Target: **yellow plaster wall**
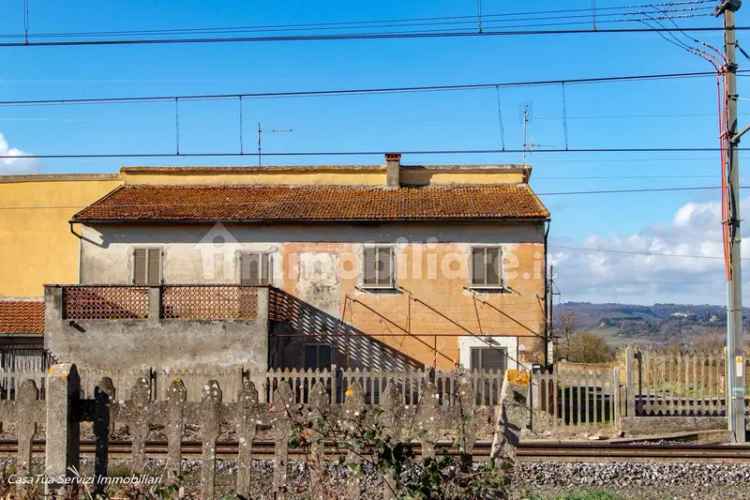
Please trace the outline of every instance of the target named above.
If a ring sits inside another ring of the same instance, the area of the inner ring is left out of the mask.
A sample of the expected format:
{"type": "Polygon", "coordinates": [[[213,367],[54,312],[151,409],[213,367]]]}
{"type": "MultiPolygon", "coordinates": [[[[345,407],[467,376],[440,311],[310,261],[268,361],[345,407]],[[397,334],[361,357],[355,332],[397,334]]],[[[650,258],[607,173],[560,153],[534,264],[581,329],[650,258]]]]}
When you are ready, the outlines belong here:
{"type": "Polygon", "coordinates": [[[75,212],[103,196],[121,184],[115,176],[61,176],[57,178],[38,175],[35,180],[9,181],[0,178],[0,297],[43,296],[43,283],[74,283],[78,281],[79,249],[78,239],[70,233],[68,221],[75,212]]]}
{"type": "Polygon", "coordinates": [[[220,184],[233,185],[239,184],[316,185],[336,184],[341,185],[364,185],[381,186],[385,185],[386,174],[384,167],[376,167],[370,168],[333,169],[287,168],[270,167],[266,169],[202,169],[192,172],[188,170],[183,172],[164,170],[157,168],[149,171],[144,168],[124,168],[121,172],[121,177],[126,184],[190,185],[220,184]]]}
{"type": "Polygon", "coordinates": [[[405,185],[450,184],[505,184],[522,183],[527,181],[527,175],[522,171],[508,169],[506,172],[501,169],[484,171],[480,170],[472,171],[462,171],[458,169],[451,170],[449,167],[443,170],[402,169],[400,172],[401,183],[405,185]]]}
{"type": "Polygon", "coordinates": [[[468,266],[470,245],[457,243],[400,245],[396,251],[398,292],[389,293],[365,291],[360,289],[356,270],[361,268],[358,245],[346,243],[285,243],[281,247],[284,279],[282,286],[286,291],[318,306],[314,301],[315,296],[306,296],[299,288],[299,255],[307,253],[328,253],[348,257],[339,260],[339,275],[343,277],[330,289],[336,297],[319,297],[321,303],[335,306],[336,310],[325,311],[336,317],[343,317],[345,322],[429,366],[435,362],[438,368],[451,369],[459,360],[459,335],[519,336],[522,362],[533,360],[542,354],[542,344],[538,336],[543,332],[544,318],[543,304],[544,288],[543,265],[543,243],[523,243],[503,246],[506,283],[511,290],[504,293],[484,293],[467,290],[469,275],[468,266]]]}
{"type": "MultiPolygon", "coordinates": [[[[273,184],[290,185],[331,184],[384,186],[386,182],[386,168],[382,165],[364,166],[341,166],[245,168],[215,168],[125,167],[115,175],[76,175],[30,176],[0,179],[0,297],[39,296],[43,293],[43,283],[74,283],[78,281],[79,249],[77,238],[70,233],[68,221],[73,214],[122,184],[273,184]]],[[[468,168],[446,166],[439,168],[401,168],[400,175],[404,184],[445,183],[487,184],[523,182],[527,179],[523,169],[494,166],[480,166],[468,168]]]]}

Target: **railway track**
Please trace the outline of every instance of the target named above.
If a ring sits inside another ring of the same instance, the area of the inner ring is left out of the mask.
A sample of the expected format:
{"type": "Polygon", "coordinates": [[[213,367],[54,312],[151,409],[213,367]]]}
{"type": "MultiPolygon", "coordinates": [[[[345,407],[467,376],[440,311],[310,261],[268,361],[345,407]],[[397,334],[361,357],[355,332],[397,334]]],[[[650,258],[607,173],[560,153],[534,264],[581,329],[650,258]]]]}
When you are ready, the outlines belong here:
{"type": "MultiPolygon", "coordinates": [[[[168,445],[165,439],[145,442],[145,452],[147,456],[159,456],[168,454],[168,445]]],[[[114,440],[109,442],[108,449],[110,455],[127,455],[131,453],[132,447],[132,442],[128,440],[114,440]]],[[[270,441],[257,441],[253,442],[252,451],[253,455],[260,457],[267,456],[271,458],[274,454],[274,443],[270,441]]],[[[235,441],[224,441],[216,444],[216,453],[220,456],[236,456],[239,452],[239,443],[235,441]]],[[[183,441],[181,449],[183,456],[200,456],[202,452],[202,443],[198,441],[183,441]]],[[[0,455],[13,455],[17,453],[17,440],[0,440],[0,455]]],[[[491,446],[490,442],[480,442],[475,445],[473,456],[479,459],[489,457],[491,446]]],[[[81,440],[81,454],[88,455],[93,455],[96,449],[94,440],[81,440]]],[[[459,455],[458,448],[445,444],[438,444],[436,448],[439,454],[454,455],[459,455]]],[[[45,451],[45,440],[34,440],[32,444],[32,453],[42,455],[45,451]]],[[[302,456],[307,454],[307,450],[301,449],[289,448],[288,452],[290,456],[302,456]]],[[[343,453],[331,445],[324,449],[325,454],[336,455],[343,453]]],[[[413,449],[418,455],[421,451],[419,444],[414,444],[413,449]]]]}
{"type": "Polygon", "coordinates": [[[750,445],[682,444],[627,444],[590,442],[580,443],[566,443],[562,442],[550,443],[522,443],[516,450],[517,459],[524,462],[554,461],[573,462],[702,462],[745,463],[750,464],[750,445]]]}
{"type": "MultiPolygon", "coordinates": [[[[515,452],[517,460],[521,462],[695,462],[750,463],[750,445],[682,444],[668,444],[664,445],[593,442],[527,442],[518,444],[515,452]]],[[[145,454],[154,458],[167,455],[168,450],[166,440],[146,441],[145,454]]],[[[129,455],[132,449],[132,442],[125,440],[117,440],[109,442],[109,455],[123,457],[129,455]]],[[[236,440],[217,443],[216,452],[221,457],[229,458],[238,454],[239,446],[236,440]]],[[[182,446],[182,455],[187,458],[198,458],[202,453],[202,444],[197,441],[183,441],[182,446]]],[[[270,441],[256,441],[253,445],[253,454],[258,457],[272,457],[274,453],[274,444],[270,441]]],[[[472,455],[478,461],[486,460],[490,455],[491,442],[480,442],[475,445],[472,455]]],[[[17,454],[17,442],[13,440],[0,440],[0,455],[11,456],[17,454]]],[[[81,454],[93,456],[95,452],[95,442],[91,440],[81,440],[81,454]]],[[[436,446],[439,454],[458,455],[460,451],[455,447],[445,444],[436,446]]],[[[35,455],[43,455],[45,450],[45,440],[34,440],[32,450],[35,455]]],[[[306,454],[306,450],[289,448],[289,457],[300,457],[306,454]]],[[[336,455],[341,452],[333,447],[327,447],[324,452],[329,455],[336,455]]],[[[420,446],[416,443],[413,448],[415,453],[420,454],[420,446]]]]}

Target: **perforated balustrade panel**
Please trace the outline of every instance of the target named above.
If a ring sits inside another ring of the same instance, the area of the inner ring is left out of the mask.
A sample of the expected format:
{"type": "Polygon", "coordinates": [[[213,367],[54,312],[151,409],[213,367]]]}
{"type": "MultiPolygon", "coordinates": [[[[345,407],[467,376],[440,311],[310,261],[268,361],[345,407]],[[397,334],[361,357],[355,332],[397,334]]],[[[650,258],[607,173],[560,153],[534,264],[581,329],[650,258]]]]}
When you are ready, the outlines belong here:
{"type": "Polygon", "coordinates": [[[165,286],[162,293],[162,315],[164,319],[207,320],[255,320],[257,315],[257,290],[253,287],[231,286],[165,286]]]}
{"type": "Polygon", "coordinates": [[[147,319],[149,314],[149,297],[148,288],[127,286],[77,286],[63,288],[64,318],[69,319],[87,320],[92,319],[107,319],[111,320],[126,319],[147,319]]]}

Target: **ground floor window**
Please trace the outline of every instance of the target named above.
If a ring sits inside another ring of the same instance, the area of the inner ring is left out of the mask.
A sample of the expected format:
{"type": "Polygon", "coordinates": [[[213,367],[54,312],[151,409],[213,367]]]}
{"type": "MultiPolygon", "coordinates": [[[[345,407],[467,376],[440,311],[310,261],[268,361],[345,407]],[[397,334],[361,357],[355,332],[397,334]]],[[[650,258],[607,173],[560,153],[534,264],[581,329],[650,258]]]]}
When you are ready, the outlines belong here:
{"type": "Polygon", "coordinates": [[[332,349],[330,345],[324,344],[305,344],[305,369],[317,369],[330,368],[332,361],[332,349]]]}
{"type": "Polygon", "coordinates": [[[507,349],[500,347],[471,347],[471,355],[470,370],[496,370],[505,371],[507,366],[507,349]]]}

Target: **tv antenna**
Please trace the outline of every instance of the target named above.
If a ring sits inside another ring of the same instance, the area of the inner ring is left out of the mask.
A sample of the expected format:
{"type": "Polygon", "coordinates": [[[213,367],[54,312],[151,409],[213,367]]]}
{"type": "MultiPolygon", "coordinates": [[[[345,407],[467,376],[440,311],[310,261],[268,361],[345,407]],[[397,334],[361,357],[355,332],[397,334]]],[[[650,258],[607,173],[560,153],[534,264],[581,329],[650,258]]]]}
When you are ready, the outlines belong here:
{"type": "Polygon", "coordinates": [[[523,148],[522,159],[525,163],[529,152],[539,145],[529,143],[529,124],[532,118],[532,108],[530,103],[526,103],[521,106],[521,112],[523,131],[523,148]]]}
{"type": "Polygon", "coordinates": [[[262,137],[264,133],[289,133],[293,132],[293,129],[277,129],[263,130],[261,122],[257,122],[257,145],[258,167],[262,166],[262,137]]]}

